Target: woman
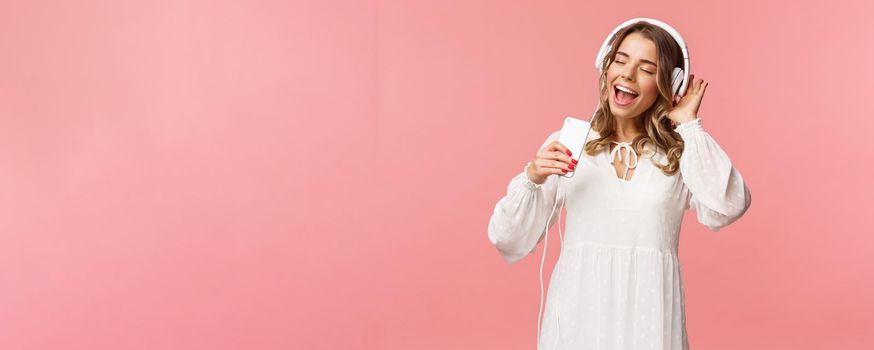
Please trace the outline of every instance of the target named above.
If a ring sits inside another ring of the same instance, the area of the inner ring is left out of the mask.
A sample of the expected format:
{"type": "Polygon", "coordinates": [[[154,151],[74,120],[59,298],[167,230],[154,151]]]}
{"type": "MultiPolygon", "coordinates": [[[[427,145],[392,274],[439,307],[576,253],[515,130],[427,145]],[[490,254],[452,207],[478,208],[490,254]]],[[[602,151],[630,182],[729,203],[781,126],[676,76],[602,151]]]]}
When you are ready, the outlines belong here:
{"type": "Polygon", "coordinates": [[[572,160],[570,151],[557,141],[559,131],[552,133],[523,171],[511,179],[505,196],[497,204],[489,223],[488,236],[507,263],[513,264],[532,252],[561,212],[553,210],[556,205],[567,206],[567,231],[560,257],[550,282],[539,347],[551,350],[560,344],[566,349],[688,349],[682,274],[677,254],[680,229],[685,209],[695,209],[699,222],[715,232],[740,218],[751,205],[750,193],[740,173],[723,150],[703,128],[697,114],[707,83],[691,74],[688,88],[678,101],[672,89],[672,74],[683,62],[682,50],[671,34],[651,21],[640,21],[619,30],[601,64],[599,108],[591,120],[592,128],[578,163],[572,160]],[[571,171],[577,172],[570,179],[553,176],[571,171]]]}

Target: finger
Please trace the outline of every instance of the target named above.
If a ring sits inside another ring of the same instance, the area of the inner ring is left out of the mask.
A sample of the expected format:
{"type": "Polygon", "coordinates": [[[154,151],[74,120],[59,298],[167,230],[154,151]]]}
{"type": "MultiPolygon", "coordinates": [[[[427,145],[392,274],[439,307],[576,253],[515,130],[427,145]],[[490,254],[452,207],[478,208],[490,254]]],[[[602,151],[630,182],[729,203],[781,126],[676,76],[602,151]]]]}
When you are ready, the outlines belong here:
{"type": "Polygon", "coordinates": [[[539,160],[544,160],[540,164],[546,167],[554,167],[570,169],[573,168],[568,165],[575,165],[570,157],[558,151],[551,151],[547,152],[543,152],[537,156],[539,160]]]}
{"type": "Polygon", "coordinates": [[[541,163],[543,168],[552,169],[557,169],[558,171],[565,170],[571,171],[576,167],[564,162],[553,160],[543,159],[541,163]]]}
{"type": "Polygon", "coordinates": [[[555,141],[551,144],[550,145],[549,150],[552,151],[558,151],[563,153],[567,155],[571,155],[571,153],[564,145],[557,141],[555,141]]]}
{"type": "Polygon", "coordinates": [[[563,162],[568,164],[572,164],[573,160],[573,158],[572,157],[567,155],[567,153],[563,153],[560,151],[550,151],[552,152],[547,152],[544,154],[544,158],[547,159],[555,160],[563,162]]]}
{"type": "Polygon", "coordinates": [[[557,161],[545,159],[536,159],[534,163],[536,165],[535,169],[537,173],[541,175],[554,174],[561,174],[566,173],[572,170],[568,166],[563,163],[557,161]]]}

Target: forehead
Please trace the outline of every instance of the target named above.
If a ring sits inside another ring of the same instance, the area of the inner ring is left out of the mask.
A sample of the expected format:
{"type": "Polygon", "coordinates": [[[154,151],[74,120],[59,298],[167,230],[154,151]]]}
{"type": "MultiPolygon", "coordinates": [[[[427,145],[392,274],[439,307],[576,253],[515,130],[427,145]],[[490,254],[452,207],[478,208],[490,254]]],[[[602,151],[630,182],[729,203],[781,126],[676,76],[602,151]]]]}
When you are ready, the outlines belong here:
{"type": "Polygon", "coordinates": [[[649,60],[657,63],[657,55],[658,53],[654,42],[642,34],[636,32],[628,35],[624,38],[619,47],[618,50],[628,54],[633,58],[649,60]]]}

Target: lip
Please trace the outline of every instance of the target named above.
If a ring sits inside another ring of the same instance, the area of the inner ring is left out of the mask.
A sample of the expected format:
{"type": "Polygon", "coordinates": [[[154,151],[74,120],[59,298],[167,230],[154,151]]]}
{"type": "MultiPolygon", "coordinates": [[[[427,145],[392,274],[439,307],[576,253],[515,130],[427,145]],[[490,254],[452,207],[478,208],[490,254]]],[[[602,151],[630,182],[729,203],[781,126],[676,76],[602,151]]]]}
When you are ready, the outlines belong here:
{"type": "Polygon", "coordinates": [[[637,102],[637,98],[639,98],[639,95],[634,99],[630,102],[626,104],[622,104],[618,99],[616,90],[617,90],[614,86],[611,93],[613,100],[614,104],[618,106],[619,107],[627,107],[632,105],[636,103],[637,102]]]}

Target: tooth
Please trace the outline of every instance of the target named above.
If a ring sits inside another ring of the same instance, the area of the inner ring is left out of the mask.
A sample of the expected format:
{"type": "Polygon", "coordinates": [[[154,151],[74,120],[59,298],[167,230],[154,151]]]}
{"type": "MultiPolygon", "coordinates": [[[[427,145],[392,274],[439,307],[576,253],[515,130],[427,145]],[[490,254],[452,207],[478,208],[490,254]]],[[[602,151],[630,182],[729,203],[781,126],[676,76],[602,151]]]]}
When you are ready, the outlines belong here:
{"type": "Polygon", "coordinates": [[[633,95],[639,95],[636,93],[629,89],[619,85],[615,86],[620,90],[633,95]]]}

